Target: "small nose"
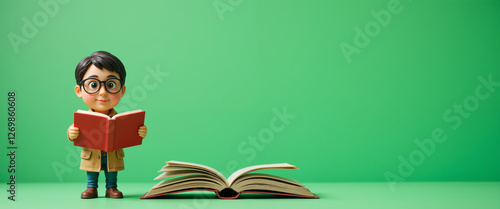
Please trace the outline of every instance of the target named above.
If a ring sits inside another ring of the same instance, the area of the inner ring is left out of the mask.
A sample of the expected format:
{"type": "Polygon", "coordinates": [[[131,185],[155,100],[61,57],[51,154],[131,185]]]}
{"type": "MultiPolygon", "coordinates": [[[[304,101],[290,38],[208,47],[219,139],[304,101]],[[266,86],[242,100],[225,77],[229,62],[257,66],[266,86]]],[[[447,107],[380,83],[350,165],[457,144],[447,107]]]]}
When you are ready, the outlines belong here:
{"type": "Polygon", "coordinates": [[[104,85],[102,85],[99,91],[99,95],[103,95],[107,94],[107,92],[104,85]]]}

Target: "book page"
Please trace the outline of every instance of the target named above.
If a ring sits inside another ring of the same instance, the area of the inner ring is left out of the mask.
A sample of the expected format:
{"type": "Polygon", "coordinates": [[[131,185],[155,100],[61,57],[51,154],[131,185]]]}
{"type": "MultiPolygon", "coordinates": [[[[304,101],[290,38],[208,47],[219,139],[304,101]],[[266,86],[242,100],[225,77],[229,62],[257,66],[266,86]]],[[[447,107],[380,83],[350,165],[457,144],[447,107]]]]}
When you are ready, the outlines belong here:
{"type": "Polygon", "coordinates": [[[136,110],[126,112],[120,113],[119,113],[113,116],[112,118],[116,118],[121,116],[133,114],[140,112],[142,112],[142,110],[140,109],[136,110]]]}
{"type": "Polygon", "coordinates": [[[180,167],[180,166],[185,167],[189,167],[196,168],[209,171],[209,172],[213,173],[219,177],[222,182],[229,186],[229,185],[224,176],[218,171],[210,167],[203,165],[199,164],[191,163],[176,161],[167,161],[166,163],[171,166],[180,167]]]}
{"type": "Polygon", "coordinates": [[[164,195],[173,192],[175,193],[180,192],[194,190],[221,190],[226,187],[222,182],[218,182],[213,180],[213,179],[206,176],[192,175],[188,175],[190,176],[186,176],[173,179],[164,180],[152,187],[144,196],[154,196],[160,194],[164,195]]]}
{"type": "Polygon", "coordinates": [[[231,186],[234,180],[238,177],[246,173],[248,173],[254,171],[265,169],[294,169],[298,170],[296,167],[287,163],[281,163],[279,164],[273,164],[257,165],[244,168],[241,169],[233,173],[227,180],[229,186],[231,186]]]}
{"type": "Polygon", "coordinates": [[[101,113],[89,111],[81,110],[77,110],[77,113],[81,113],[86,114],[93,115],[101,117],[110,118],[108,115],[101,113]]]}
{"type": "MultiPolygon", "coordinates": [[[[301,187],[305,187],[297,181],[292,179],[282,177],[274,175],[259,173],[247,173],[238,177],[237,180],[233,181],[232,184],[231,188],[232,188],[237,191],[238,184],[245,181],[244,185],[250,184],[249,182],[253,180],[268,179],[270,179],[274,181],[283,182],[297,186],[301,187]]],[[[258,182],[261,183],[263,182],[258,182]]]]}
{"type": "Polygon", "coordinates": [[[218,177],[214,174],[205,170],[197,169],[178,169],[174,170],[171,170],[163,172],[153,180],[156,180],[173,177],[175,176],[188,175],[203,175],[213,177],[214,179],[218,179],[218,177]]]}

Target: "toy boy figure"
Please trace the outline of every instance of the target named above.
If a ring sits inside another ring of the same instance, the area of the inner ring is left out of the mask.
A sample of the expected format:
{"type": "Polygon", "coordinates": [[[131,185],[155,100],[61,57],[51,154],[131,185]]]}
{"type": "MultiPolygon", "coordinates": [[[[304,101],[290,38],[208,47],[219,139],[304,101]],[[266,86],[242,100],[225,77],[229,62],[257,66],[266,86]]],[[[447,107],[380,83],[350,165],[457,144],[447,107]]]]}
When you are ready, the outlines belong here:
{"type": "MultiPolygon", "coordinates": [[[[74,89],[77,96],[83,99],[84,103],[90,108],[90,111],[102,113],[111,116],[118,113],[113,109],[119,102],[126,90],[125,83],[126,72],[123,64],[116,56],[104,51],[98,51],[82,59],[78,64],[75,71],[76,85],[74,89]]],[[[87,171],[87,188],[81,195],[81,199],[97,198],[98,177],[100,170],[104,170],[106,181],[106,192],[105,197],[114,198],[123,198],[123,194],[117,188],[117,171],[124,170],[124,152],[122,148],[108,153],[103,151],[87,148],[83,148],[81,155],[81,164],[80,169],[87,171]]],[[[79,136],[79,128],[72,124],[68,129],[67,135],[71,142],[79,136]]],[[[138,135],[143,138],[147,135],[147,126],[141,126],[138,130],[138,135]]]]}

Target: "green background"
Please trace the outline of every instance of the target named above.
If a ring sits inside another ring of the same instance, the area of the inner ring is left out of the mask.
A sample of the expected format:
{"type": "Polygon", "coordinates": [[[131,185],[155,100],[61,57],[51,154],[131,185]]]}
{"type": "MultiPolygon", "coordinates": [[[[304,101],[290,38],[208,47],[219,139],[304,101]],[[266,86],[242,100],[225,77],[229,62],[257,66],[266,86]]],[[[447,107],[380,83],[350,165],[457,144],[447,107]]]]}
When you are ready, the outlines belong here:
{"type": "Polygon", "coordinates": [[[16,178],[18,182],[81,182],[83,186],[87,175],[79,169],[79,149],[66,139],[66,131],[77,109],[89,109],[74,93],[74,69],[81,59],[98,50],[106,50],[120,58],[127,70],[127,91],[122,101],[116,108],[118,112],[139,109],[145,110],[149,132],[142,145],[125,149],[125,170],[119,172],[119,182],[151,182],[168,159],[206,164],[228,174],[239,168],[259,164],[287,162],[298,167],[300,171],[269,171],[304,182],[385,182],[388,172],[408,181],[500,181],[500,109],[500,88],[496,86],[489,92],[479,78],[500,82],[500,1],[399,1],[399,13],[393,14],[383,27],[370,12],[388,11],[393,1],[250,0],[230,1],[60,1],[49,13],[38,3],[43,1],[0,1],[0,39],[1,115],[0,178],[4,183],[8,177],[7,140],[7,91],[16,90],[16,130],[16,178]],[[425,154],[414,141],[429,139],[436,128],[443,130],[448,139],[442,143],[434,143],[434,149],[425,154]],[[366,25],[372,35],[348,60],[340,47],[342,42],[356,47],[357,28],[366,33],[366,25]],[[270,121],[283,124],[274,111],[284,111],[295,116],[269,139],[270,121]],[[29,24],[33,24],[37,32],[30,31],[25,42],[13,47],[8,37],[12,33],[22,36],[29,24]],[[260,133],[268,141],[257,148],[249,144],[249,137],[258,137],[260,133]],[[470,107],[462,115],[454,110],[454,104],[470,107]],[[479,100],[475,93],[479,85],[481,93],[489,96],[479,100]],[[454,122],[443,117],[450,109],[454,122]],[[216,8],[226,8],[223,13],[216,8]]]}

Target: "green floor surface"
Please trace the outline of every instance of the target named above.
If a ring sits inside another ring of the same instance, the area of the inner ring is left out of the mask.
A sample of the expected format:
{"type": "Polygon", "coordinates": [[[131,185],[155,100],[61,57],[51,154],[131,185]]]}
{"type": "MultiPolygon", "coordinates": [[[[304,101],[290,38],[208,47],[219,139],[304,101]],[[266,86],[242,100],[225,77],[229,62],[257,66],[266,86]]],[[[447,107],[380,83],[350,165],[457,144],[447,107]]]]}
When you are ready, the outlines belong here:
{"type": "Polygon", "coordinates": [[[387,183],[304,183],[307,187],[321,199],[275,198],[260,195],[242,194],[241,199],[229,200],[217,199],[213,192],[194,192],[178,194],[169,196],[165,199],[139,199],[154,183],[128,183],[120,182],[119,188],[124,194],[124,199],[110,199],[103,197],[105,190],[102,186],[98,189],[100,198],[82,200],[79,195],[85,188],[85,183],[81,183],[20,183],[16,185],[16,192],[15,201],[9,201],[5,183],[1,188],[2,192],[0,203],[1,208],[15,209],[20,208],[90,208],[94,209],[103,208],[118,208],[123,209],[132,208],[136,209],[151,208],[193,209],[226,208],[332,208],[336,209],[363,208],[399,208],[403,209],[410,208],[428,209],[437,208],[442,209],[479,208],[483,209],[500,208],[500,182],[431,182],[397,183],[393,191],[387,183]]]}

